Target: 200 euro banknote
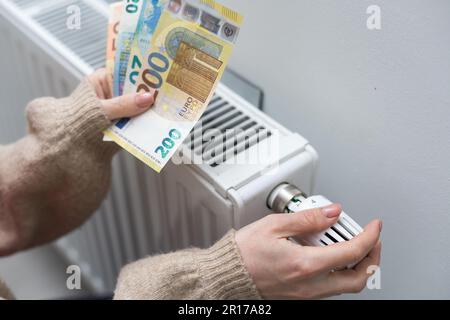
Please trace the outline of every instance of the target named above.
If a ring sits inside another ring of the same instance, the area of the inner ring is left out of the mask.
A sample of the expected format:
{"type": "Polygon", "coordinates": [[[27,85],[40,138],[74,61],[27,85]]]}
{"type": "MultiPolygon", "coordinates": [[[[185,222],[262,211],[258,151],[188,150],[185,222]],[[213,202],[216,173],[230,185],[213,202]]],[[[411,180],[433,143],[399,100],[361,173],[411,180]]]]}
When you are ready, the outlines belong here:
{"type": "Polygon", "coordinates": [[[147,112],[135,118],[120,120],[104,133],[128,151],[158,172],[163,168],[192,129],[206,108],[223,73],[233,48],[243,19],[240,14],[211,0],[170,0],[165,5],[153,34],[149,48],[142,58],[142,64],[136,84],[136,91],[141,92],[157,89],[159,93],[153,107],[147,112]]]}

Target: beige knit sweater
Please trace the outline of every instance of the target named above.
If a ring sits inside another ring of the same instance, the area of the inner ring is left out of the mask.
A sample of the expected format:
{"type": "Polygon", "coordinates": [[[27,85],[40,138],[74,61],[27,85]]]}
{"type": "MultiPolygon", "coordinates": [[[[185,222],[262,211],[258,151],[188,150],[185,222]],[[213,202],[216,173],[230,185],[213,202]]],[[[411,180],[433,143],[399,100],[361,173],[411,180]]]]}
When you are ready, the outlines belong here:
{"type": "MultiPolygon", "coordinates": [[[[85,79],[70,96],[62,99],[43,98],[32,101],[27,107],[28,135],[14,144],[0,147],[0,257],[49,242],[80,226],[100,205],[109,188],[111,160],[118,148],[112,143],[103,143],[101,131],[110,125],[110,121],[103,114],[94,90],[85,79]]],[[[261,297],[244,266],[234,239],[234,231],[230,231],[210,249],[192,249],[146,258],[124,267],[120,274],[115,293],[115,299],[256,299],[261,297]]],[[[0,297],[11,300],[12,294],[0,279],[0,297]]]]}

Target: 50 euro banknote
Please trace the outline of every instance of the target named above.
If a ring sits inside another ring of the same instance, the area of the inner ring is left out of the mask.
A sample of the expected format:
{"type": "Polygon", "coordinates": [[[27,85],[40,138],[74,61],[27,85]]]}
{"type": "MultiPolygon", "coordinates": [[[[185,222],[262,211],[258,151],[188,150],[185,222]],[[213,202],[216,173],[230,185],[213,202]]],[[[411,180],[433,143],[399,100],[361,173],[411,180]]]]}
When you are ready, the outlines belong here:
{"type": "Polygon", "coordinates": [[[108,73],[112,75],[114,71],[115,60],[115,56],[117,45],[117,38],[119,31],[120,21],[122,13],[122,2],[117,2],[110,5],[109,10],[109,16],[107,38],[106,63],[106,68],[108,73]]]}
{"type": "Polygon", "coordinates": [[[224,71],[235,43],[243,18],[236,12],[211,0],[164,0],[164,7],[152,36],[149,48],[139,59],[140,67],[133,86],[137,92],[158,90],[158,95],[154,105],[149,111],[135,118],[129,119],[122,119],[105,131],[107,136],[145,163],[157,172],[161,171],[190,132],[205,110],[224,71]]]}
{"type": "MultiPolygon", "coordinates": [[[[116,84],[114,83],[115,59],[119,34],[121,17],[122,17],[123,2],[119,1],[109,5],[109,15],[107,32],[106,55],[105,67],[108,74],[112,76],[113,92],[114,97],[117,93],[113,91],[116,84]]],[[[102,141],[112,141],[108,137],[104,136],[102,141]]]]}

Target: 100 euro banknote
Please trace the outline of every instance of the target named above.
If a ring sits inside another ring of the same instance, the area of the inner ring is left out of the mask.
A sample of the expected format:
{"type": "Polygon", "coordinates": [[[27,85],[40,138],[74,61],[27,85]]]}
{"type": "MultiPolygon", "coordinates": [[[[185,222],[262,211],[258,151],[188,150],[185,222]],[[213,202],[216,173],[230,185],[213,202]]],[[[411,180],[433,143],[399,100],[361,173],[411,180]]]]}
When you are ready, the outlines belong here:
{"type": "Polygon", "coordinates": [[[147,112],[135,118],[122,120],[106,130],[105,134],[128,151],[158,172],[164,167],[204,112],[224,71],[238,34],[242,19],[240,14],[211,0],[169,0],[165,5],[153,34],[149,48],[142,58],[142,65],[134,87],[138,93],[156,89],[159,93],[153,107],[147,112]]]}
{"type": "Polygon", "coordinates": [[[149,1],[145,1],[136,27],[134,40],[131,49],[126,74],[125,82],[123,88],[123,94],[134,92],[136,89],[136,83],[139,77],[145,56],[149,52],[153,35],[155,31],[164,8],[167,3],[167,0],[153,0],[149,1]]]}
{"type": "Polygon", "coordinates": [[[146,0],[123,0],[121,17],[120,21],[119,32],[116,42],[116,48],[114,69],[113,78],[113,92],[114,96],[118,96],[122,95],[124,82],[125,82],[126,72],[127,67],[132,44],[134,40],[136,28],[139,20],[140,14],[146,0]]]}

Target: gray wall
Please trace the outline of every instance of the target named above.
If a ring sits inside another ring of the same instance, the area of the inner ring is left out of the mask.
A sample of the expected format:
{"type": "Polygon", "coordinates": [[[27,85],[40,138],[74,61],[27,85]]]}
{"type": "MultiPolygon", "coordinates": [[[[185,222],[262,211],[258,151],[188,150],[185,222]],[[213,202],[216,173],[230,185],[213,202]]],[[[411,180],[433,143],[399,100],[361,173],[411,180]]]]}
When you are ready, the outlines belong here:
{"type": "Polygon", "coordinates": [[[382,290],[366,291],[361,297],[384,298],[450,298],[450,237],[449,233],[450,170],[450,2],[446,0],[421,1],[417,0],[335,1],[301,0],[256,1],[224,0],[223,2],[244,14],[246,19],[231,63],[232,67],[266,90],[266,112],[289,128],[303,134],[319,152],[321,163],[317,192],[343,204],[346,211],[363,224],[376,217],[383,218],[382,290]],[[381,7],[382,30],[369,31],[366,27],[366,8],[374,3],[381,7]]]}

